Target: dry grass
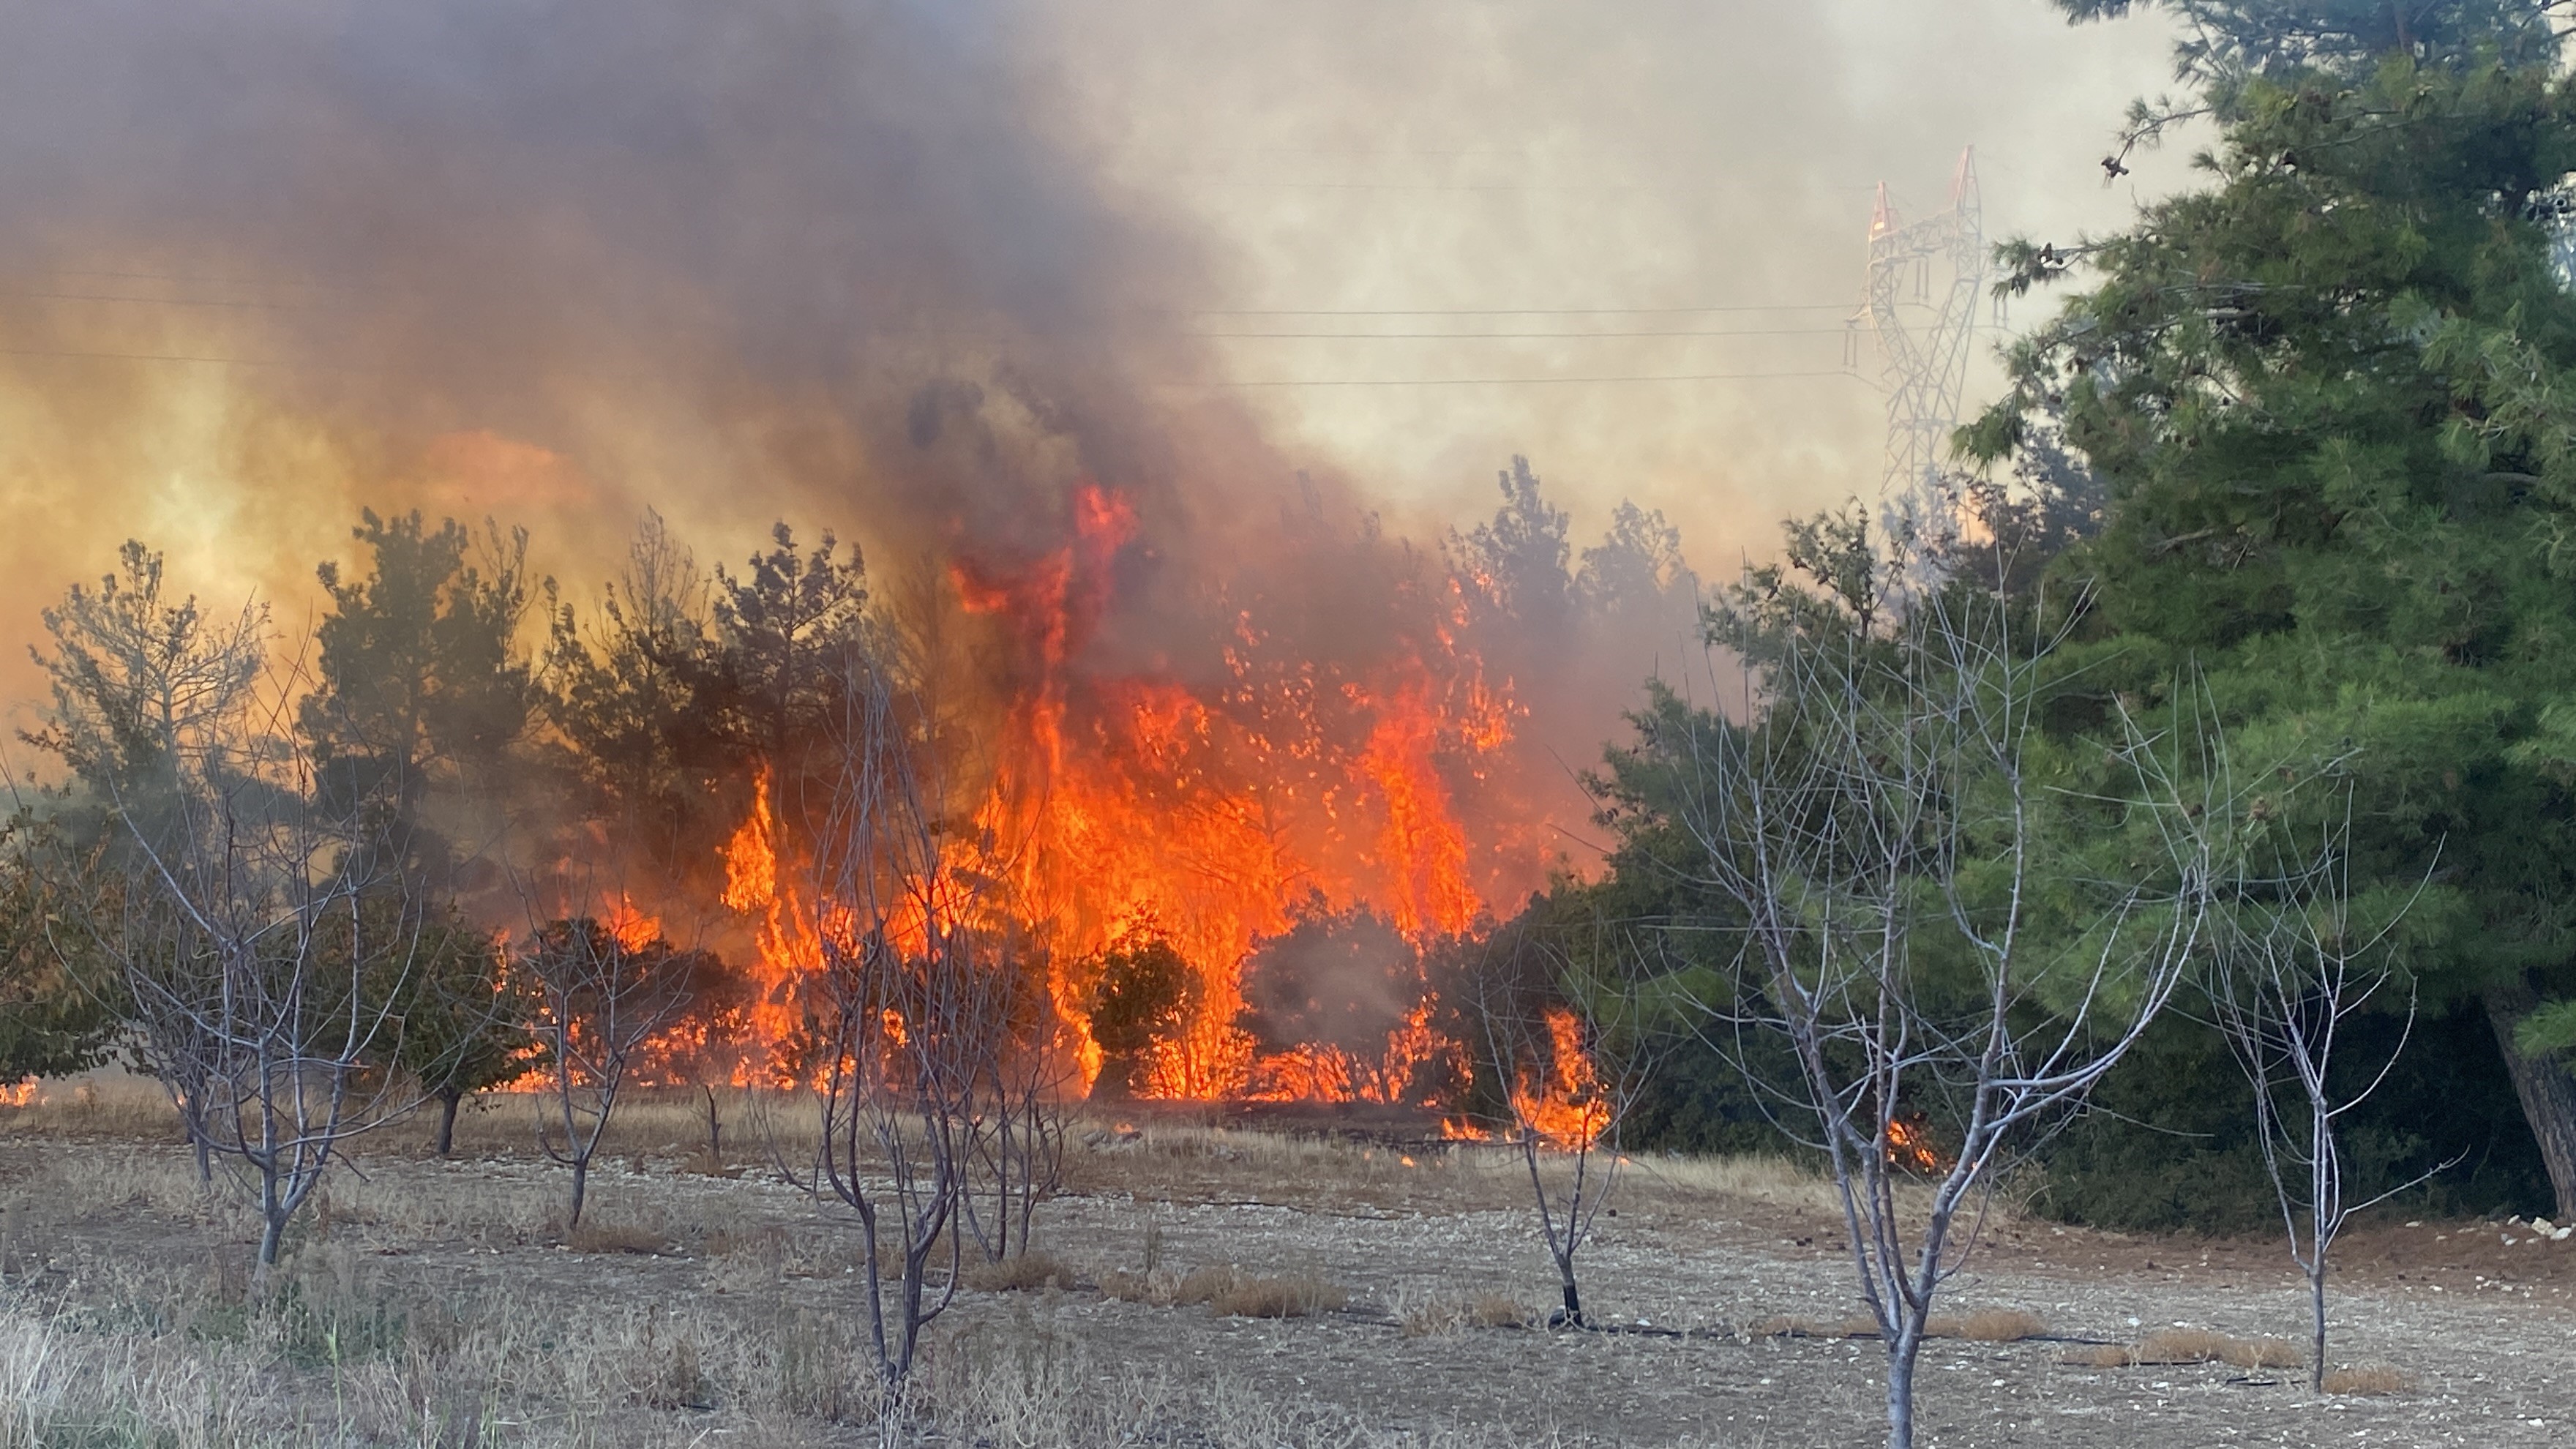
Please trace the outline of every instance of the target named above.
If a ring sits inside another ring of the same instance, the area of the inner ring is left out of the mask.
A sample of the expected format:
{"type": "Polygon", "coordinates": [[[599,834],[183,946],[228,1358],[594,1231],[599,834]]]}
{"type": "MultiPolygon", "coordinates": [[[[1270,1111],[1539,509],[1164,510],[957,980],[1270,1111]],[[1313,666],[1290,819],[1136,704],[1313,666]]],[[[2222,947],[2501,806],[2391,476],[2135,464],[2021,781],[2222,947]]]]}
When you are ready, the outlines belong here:
{"type": "Polygon", "coordinates": [[[1468,1322],[1473,1326],[1483,1328],[1524,1328],[1537,1321],[1539,1316],[1518,1300],[1503,1294],[1488,1293],[1477,1296],[1467,1307],[1468,1322]]]}
{"type": "Polygon", "coordinates": [[[1020,1292],[1044,1290],[1050,1287],[1072,1288],[1077,1280],[1074,1271],[1054,1256],[1041,1250],[1032,1250],[1005,1259],[970,1264],[963,1272],[963,1285],[978,1292],[1020,1292]]]}
{"type": "Polygon", "coordinates": [[[1102,1274],[1099,1287],[1106,1297],[1160,1307],[1207,1305],[1213,1313],[1225,1316],[1287,1318],[1337,1310],[1347,1305],[1348,1295],[1344,1289],[1312,1275],[1301,1274],[1265,1277],[1246,1274],[1231,1265],[1198,1268],[1182,1275],[1163,1268],[1140,1274],[1120,1270],[1102,1274]]]}
{"type": "Polygon", "coordinates": [[[1348,1304],[1348,1293],[1340,1287],[1308,1273],[1270,1277],[1239,1275],[1208,1298],[1209,1309],[1218,1315],[1263,1318],[1289,1318],[1339,1310],[1348,1304]]]}
{"type": "Polygon", "coordinates": [[[2241,1339],[2202,1329],[2167,1329],[2149,1335],[2134,1345],[2108,1345],[2070,1353],[2063,1361],[2072,1364],[2100,1368],[2190,1365],[2217,1362],[2250,1370],[2297,1368],[2304,1360],[2297,1344],[2278,1338],[2241,1339]]]}
{"type": "Polygon", "coordinates": [[[2411,1377],[2393,1365],[2379,1363],[2340,1368],[2328,1372],[2323,1379],[2323,1392],[2332,1395],[2368,1396],[2397,1394],[2412,1391],[2415,1385],[2411,1377]]]}
{"type": "Polygon", "coordinates": [[[581,1222],[564,1236],[564,1246],[575,1253],[658,1255],[674,1246],[668,1233],[636,1224],[601,1222],[594,1219],[581,1222]]]}
{"type": "Polygon", "coordinates": [[[2049,1324],[2033,1314],[2019,1310],[1984,1309],[1961,1316],[1934,1317],[1925,1327],[1929,1337],[1993,1343],[2015,1342],[2050,1336],[2049,1324]]]}
{"type": "Polygon", "coordinates": [[[1415,1284],[1401,1285],[1386,1306],[1407,1337],[1445,1337],[1471,1329],[1513,1329],[1526,1327],[1540,1320],[1525,1304],[1508,1295],[1490,1292],[1469,1297],[1427,1289],[1415,1284]]]}

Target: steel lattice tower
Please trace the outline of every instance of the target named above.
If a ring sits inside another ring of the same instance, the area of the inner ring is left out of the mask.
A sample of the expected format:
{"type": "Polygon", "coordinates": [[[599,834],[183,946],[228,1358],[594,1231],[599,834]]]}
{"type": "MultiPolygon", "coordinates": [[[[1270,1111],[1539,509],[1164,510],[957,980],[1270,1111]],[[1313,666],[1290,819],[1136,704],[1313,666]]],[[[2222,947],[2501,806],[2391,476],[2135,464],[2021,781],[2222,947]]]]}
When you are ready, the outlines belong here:
{"type": "Polygon", "coordinates": [[[1879,185],[1870,231],[1870,253],[1864,302],[1853,326],[1865,322],[1877,340],[1887,402],[1887,452],[1882,498],[1928,497],[1958,418],[1986,263],[1972,146],[1959,156],[1947,210],[1910,221],[1901,221],[1883,182],[1879,185]]]}

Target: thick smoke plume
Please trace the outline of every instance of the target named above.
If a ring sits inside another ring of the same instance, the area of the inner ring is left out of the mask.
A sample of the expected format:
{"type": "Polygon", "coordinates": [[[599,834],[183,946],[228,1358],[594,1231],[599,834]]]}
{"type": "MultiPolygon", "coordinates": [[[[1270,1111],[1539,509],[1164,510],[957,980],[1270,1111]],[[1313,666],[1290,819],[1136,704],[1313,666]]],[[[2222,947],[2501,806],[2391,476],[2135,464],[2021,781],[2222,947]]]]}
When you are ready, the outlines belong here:
{"type": "MultiPolygon", "coordinates": [[[[1103,183],[1066,138],[1052,84],[1014,45],[1014,6],[620,3],[362,5],[286,0],[181,8],[111,3],[0,8],[0,257],[10,272],[0,384],[14,486],[67,516],[29,519],[6,546],[22,616],[127,532],[176,549],[179,577],[211,592],[229,580],[291,591],[316,557],[348,556],[347,523],[360,504],[524,522],[578,596],[649,505],[689,538],[773,515],[861,540],[878,573],[945,580],[1003,636],[989,666],[1033,752],[1105,749],[1090,785],[1147,819],[1188,817],[1200,771],[1273,790],[1272,824],[1207,816],[1202,855],[1375,881],[1405,930],[1456,929],[1539,881],[1582,803],[1570,784],[1655,647],[1606,652],[1571,613],[1578,560],[1524,472],[1509,479],[1495,528],[1442,545],[1391,535],[1340,480],[1282,459],[1232,403],[1162,386],[1212,372],[1171,316],[1207,302],[1216,269],[1183,232],[1103,183]],[[1330,755],[1365,786],[1316,773],[1330,755]]],[[[1688,604],[1677,552],[1645,528],[1643,593],[1593,599],[1598,620],[1642,637],[1636,605],[1688,604]]],[[[1211,863],[1206,891],[1265,898],[1203,944],[1227,954],[1311,879],[1244,880],[1211,863]]],[[[1081,883],[1112,915],[1153,904],[1081,883]]],[[[1024,788],[1033,802],[1071,788],[1054,769],[1024,788]]]]}
{"type": "Polygon", "coordinates": [[[1290,473],[1224,410],[1148,407],[1140,380],[1191,376],[1196,361],[1150,318],[1196,297],[1206,266],[1183,239],[1104,194],[1049,140],[1045,86],[1011,56],[1007,7],[978,4],[340,4],[295,0],[179,7],[109,2],[0,7],[0,261],[10,280],[0,311],[12,491],[60,512],[14,532],[19,564],[117,531],[222,534],[232,571],[281,582],[335,544],[357,501],[485,512],[622,532],[646,500],[688,524],[773,511],[900,550],[960,539],[1001,551],[1050,547],[1073,479],[1096,476],[1138,496],[1147,528],[1192,537],[1242,521],[1246,497],[1276,495],[1290,473]]]}

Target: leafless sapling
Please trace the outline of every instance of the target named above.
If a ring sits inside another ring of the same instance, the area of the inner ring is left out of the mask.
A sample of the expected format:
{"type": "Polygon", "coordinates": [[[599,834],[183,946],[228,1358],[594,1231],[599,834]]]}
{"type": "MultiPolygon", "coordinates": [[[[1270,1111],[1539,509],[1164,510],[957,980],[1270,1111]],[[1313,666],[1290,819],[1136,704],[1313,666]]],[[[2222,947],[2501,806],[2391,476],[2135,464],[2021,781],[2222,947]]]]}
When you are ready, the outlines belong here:
{"type": "Polygon", "coordinates": [[[352,1137],[407,1113],[420,1099],[416,1080],[390,1067],[400,1056],[404,1001],[423,988],[425,966],[461,927],[400,872],[384,801],[373,792],[328,789],[291,723],[291,703],[305,683],[291,665],[269,674],[267,687],[166,731],[160,773],[128,803],[123,782],[110,789],[126,838],[126,878],[117,919],[93,922],[94,937],[123,974],[145,1062],[179,1097],[203,1154],[242,1168],[263,1221],[256,1261],[262,1274],[276,1262],[285,1232],[352,1137]]]}
{"type": "Polygon", "coordinates": [[[824,960],[817,1020],[821,1132],[808,1188],[844,1202],[859,1217],[872,1357],[879,1380],[882,1433],[897,1434],[923,1329],[945,1311],[957,1292],[965,1228],[962,1221],[995,1058],[1027,1011],[1013,985],[1029,971],[997,910],[999,883],[951,826],[950,790],[931,720],[919,694],[898,680],[899,660],[890,647],[885,656],[854,665],[849,678],[843,778],[817,838],[817,932],[824,960]]]}
{"type": "Polygon", "coordinates": [[[2130,735],[2119,765],[2138,782],[2137,830],[2155,859],[2144,879],[2099,890],[2078,930],[2041,921],[2046,812],[2032,759],[2052,640],[2011,611],[1943,590],[1917,600],[1878,629],[1800,625],[1777,636],[1741,726],[1716,719],[1673,745],[1690,780],[1680,812],[1705,887],[1732,907],[1742,936],[1728,999],[1706,1003],[1714,1028],[1793,1134],[1822,1152],[1831,1166],[1861,1293],[1887,1353],[1888,1444],[1913,1444],[1915,1367],[1937,1292],[1968,1256],[2006,1152],[2082,1100],[2166,1006],[2206,933],[2213,872],[2202,803],[2178,798],[2180,771],[2145,736],[2130,735]],[[1918,1097],[1938,1097],[1950,1110],[1947,1148],[1911,1186],[1897,1114],[1918,1097]]]}
{"type": "Polygon", "coordinates": [[[1620,1130],[1649,1073],[1631,993],[1592,982],[1581,1003],[1567,1000],[1561,987],[1574,976],[1567,961],[1523,924],[1501,928],[1480,947],[1463,985],[1481,1074],[1489,1076],[1487,1119],[1522,1160],[1546,1246],[1559,1279],[1562,1307],[1549,1316],[1552,1326],[1588,1328],[1575,1262],[1621,1177],[1620,1130]]]}
{"type": "Polygon", "coordinates": [[[2338,1134],[2342,1117],[2366,1101],[2385,1080],[2411,1034],[2417,1008],[2411,980],[2403,978],[2393,958],[2392,939],[2413,899],[2355,901],[2349,884],[2349,825],[2329,831],[2316,854],[2255,883],[2235,902],[2208,989],[2214,1016],[2253,1088],[2257,1143],[2283,1219],[2290,1252],[2306,1279],[2311,1319],[2310,1388],[2323,1392],[2328,1338],[2327,1285],[2332,1244],[2353,1216],[2426,1181],[2448,1162],[2363,1200],[2350,1200],[2350,1169],[2338,1134]],[[2361,1080],[2335,1070],[2347,1023],[2362,1013],[2389,1010],[2382,998],[2405,991],[2398,1040],[2361,1080]]]}
{"type": "Polygon", "coordinates": [[[566,1228],[578,1227],[585,1206],[588,1174],[619,1100],[649,1042],[688,1007],[693,978],[714,965],[705,952],[681,950],[657,936],[633,939],[592,916],[553,919],[539,926],[515,962],[537,1007],[534,1033],[542,1050],[548,1088],[540,1100],[536,1138],[543,1154],[572,1172],[566,1228]]]}

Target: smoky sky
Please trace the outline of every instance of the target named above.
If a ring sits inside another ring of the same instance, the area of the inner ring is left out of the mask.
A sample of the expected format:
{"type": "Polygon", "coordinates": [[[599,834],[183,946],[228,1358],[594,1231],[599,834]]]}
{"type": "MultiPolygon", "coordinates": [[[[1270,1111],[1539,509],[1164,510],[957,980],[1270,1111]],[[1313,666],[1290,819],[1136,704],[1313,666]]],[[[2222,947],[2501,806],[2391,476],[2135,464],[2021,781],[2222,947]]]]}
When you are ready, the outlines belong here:
{"type": "MultiPolygon", "coordinates": [[[[218,597],[258,586],[301,608],[316,559],[348,556],[347,525],[362,503],[530,524],[542,566],[586,585],[650,505],[711,558],[740,558],[775,517],[865,540],[877,560],[962,548],[1004,567],[1061,539],[1071,484],[1096,477],[1136,496],[1144,535],[1119,584],[1148,615],[1179,572],[1252,566],[1275,551],[1281,507],[1310,497],[1343,528],[1377,511],[1418,541],[1493,505],[1492,472],[1527,451],[1588,539],[1622,493],[1672,508],[1705,575],[1768,545],[1780,513],[1828,502],[1874,470],[1877,404],[1863,383],[1824,381],[1814,391],[1238,389],[1278,378],[1471,375],[1497,361],[1490,344],[1241,341],[1238,309],[1838,302],[1871,183],[1890,170],[1919,185],[1970,140],[1995,149],[1988,192],[2044,197],[2043,222],[2120,215],[2082,154],[2165,64],[2161,34],[2091,31],[2075,67],[2043,0],[1967,0],[1935,17],[1896,0],[1572,3],[933,0],[893,3],[240,0],[0,2],[0,482],[14,525],[0,541],[0,612],[18,639],[69,579],[102,571],[129,534],[170,550],[179,581],[218,597]]],[[[1723,338],[1680,358],[1536,341],[1503,360],[1569,372],[1742,367],[1723,338]]],[[[1353,633],[1333,587],[1299,587],[1318,634],[1353,633]]],[[[23,697],[33,678],[17,650],[0,662],[0,692],[23,697]]]]}
{"type": "Polygon", "coordinates": [[[1197,368],[1185,345],[1128,325],[1195,297],[1206,265],[1189,239],[1116,196],[1050,143],[1045,86],[1012,56],[1005,7],[964,3],[710,5],[653,0],[377,5],[285,0],[176,6],[109,2],[0,6],[0,228],[10,491],[63,524],[122,511],[187,557],[231,551],[231,576],[276,577],[263,555],[309,560],[359,502],[427,504],[607,527],[649,502],[686,520],[770,511],[884,541],[932,543],[939,531],[1034,550],[1060,529],[1061,488],[1077,475],[1156,495],[1156,524],[1186,527],[1185,474],[1287,476],[1231,418],[1148,415],[1136,379],[1197,368]]]}

